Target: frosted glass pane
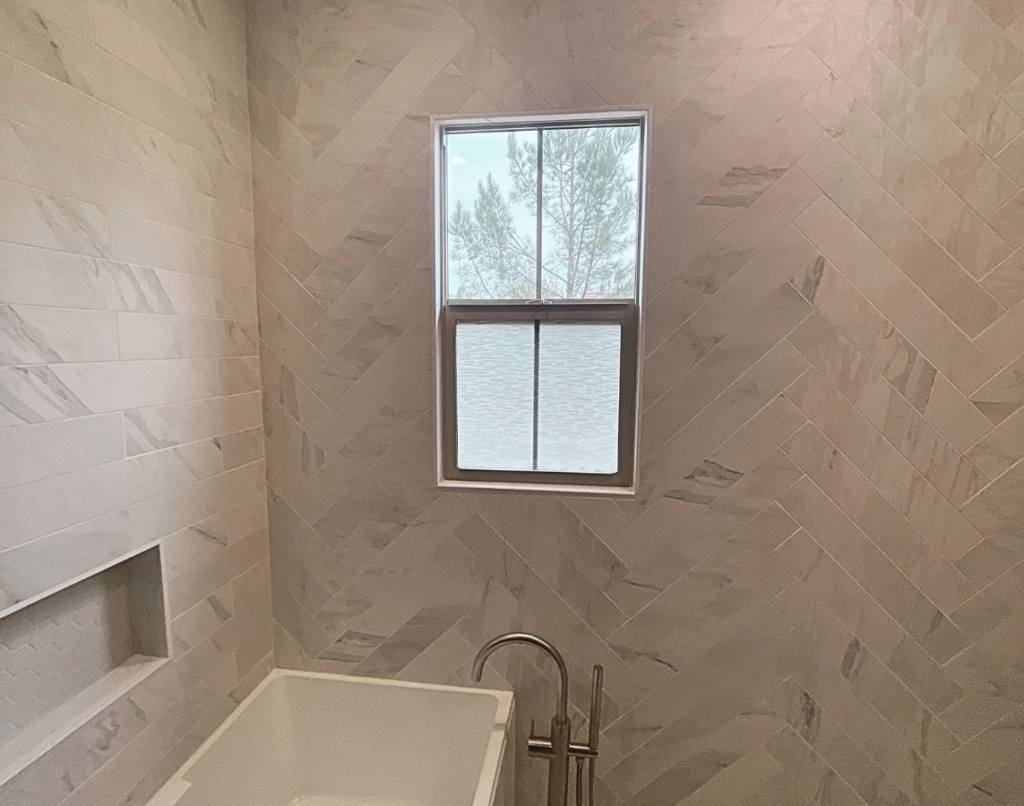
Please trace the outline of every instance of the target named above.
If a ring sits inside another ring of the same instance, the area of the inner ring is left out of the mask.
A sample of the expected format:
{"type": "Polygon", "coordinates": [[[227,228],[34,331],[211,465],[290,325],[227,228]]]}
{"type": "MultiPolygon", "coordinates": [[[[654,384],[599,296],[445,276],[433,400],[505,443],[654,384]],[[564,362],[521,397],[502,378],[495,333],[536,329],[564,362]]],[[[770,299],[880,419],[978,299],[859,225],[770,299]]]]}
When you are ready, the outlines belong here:
{"type": "Polygon", "coordinates": [[[531,131],[451,132],[446,137],[446,154],[448,295],[450,299],[496,299],[523,300],[536,298],[536,166],[537,132],[531,131]]]}
{"type": "Polygon", "coordinates": [[[618,432],[620,353],[620,324],[614,323],[542,323],[540,328],[539,355],[538,471],[611,474],[618,471],[618,432]]]}
{"type": "Polygon", "coordinates": [[[533,465],[534,323],[529,322],[490,323],[458,322],[456,331],[457,465],[463,469],[494,470],[531,470],[533,465]]]}
{"type": "Polygon", "coordinates": [[[599,127],[556,129],[543,131],[542,275],[543,297],[547,299],[586,299],[633,298],[635,293],[639,209],[638,190],[640,143],[640,126],[599,127]]]}

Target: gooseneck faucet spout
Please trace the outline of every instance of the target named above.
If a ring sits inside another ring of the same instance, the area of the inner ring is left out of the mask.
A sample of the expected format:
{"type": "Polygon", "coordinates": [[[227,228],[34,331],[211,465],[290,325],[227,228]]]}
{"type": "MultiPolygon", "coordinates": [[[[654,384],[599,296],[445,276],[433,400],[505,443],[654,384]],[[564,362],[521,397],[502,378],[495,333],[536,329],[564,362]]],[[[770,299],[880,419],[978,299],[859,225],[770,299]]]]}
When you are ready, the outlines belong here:
{"type": "Polygon", "coordinates": [[[496,650],[503,646],[518,643],[523,643],[537,647],[548,653],[556,662],[559,672],[559,689],[556,710],[556,719],[563,723],[567,718],[568,676],[567,668],[563,658],[556,648],[543,638],[529,633],[508,633],[496,637],[486,643],[480,650],[475,659],[473,667],[473,679],[478,682],[481,680],[484,666],[489,656],[496,650]]]}
{"type": "Polygon", "coordinates": [[[547,652],[556,662],[559,672],[559,689],[556,714],[552,719],[550,738],[534,737],[531,732],[530,741],[539,740],[546,744],[549,767],[547,806],[567,806],[571,735],[571,724],[567,716],[568,674],[564,660],[559,652],[548,642],[538,636],[526,633],[508,633],[497,637],[486,643],[477,654],[473,667],[473,679],[480,682],[485,662],[494,651],[503,646],[519,643],[535,646],[547,652]]]}

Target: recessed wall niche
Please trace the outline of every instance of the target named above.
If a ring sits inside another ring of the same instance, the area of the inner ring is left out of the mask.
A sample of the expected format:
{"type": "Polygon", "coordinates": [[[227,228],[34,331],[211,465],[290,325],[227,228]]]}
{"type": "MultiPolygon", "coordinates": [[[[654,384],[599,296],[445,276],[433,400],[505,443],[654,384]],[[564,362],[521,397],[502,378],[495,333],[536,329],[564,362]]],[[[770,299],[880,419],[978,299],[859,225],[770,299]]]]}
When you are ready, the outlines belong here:
{"type": "Polygon", "coordinates": [[[0,741],[0,785],[97,714],[166,662],[169,646],[160,548],[159,544],[0,617],[0,741]]]}

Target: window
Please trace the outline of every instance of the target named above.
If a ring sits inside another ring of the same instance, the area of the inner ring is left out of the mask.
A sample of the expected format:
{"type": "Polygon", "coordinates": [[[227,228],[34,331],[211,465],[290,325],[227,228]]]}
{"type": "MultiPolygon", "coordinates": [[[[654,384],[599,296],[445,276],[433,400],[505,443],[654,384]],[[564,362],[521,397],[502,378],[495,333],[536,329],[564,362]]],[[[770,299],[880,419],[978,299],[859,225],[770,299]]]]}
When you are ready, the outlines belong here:
{"type": "Polygon", "coordinates": [[[437,378],[439,483],[451,486],[576,489],[586,491],[630,492],[634,484],[639,356],[639,315],[646,114],[620,113],[602,116],[441,121],[437,122],[437,378]]]}

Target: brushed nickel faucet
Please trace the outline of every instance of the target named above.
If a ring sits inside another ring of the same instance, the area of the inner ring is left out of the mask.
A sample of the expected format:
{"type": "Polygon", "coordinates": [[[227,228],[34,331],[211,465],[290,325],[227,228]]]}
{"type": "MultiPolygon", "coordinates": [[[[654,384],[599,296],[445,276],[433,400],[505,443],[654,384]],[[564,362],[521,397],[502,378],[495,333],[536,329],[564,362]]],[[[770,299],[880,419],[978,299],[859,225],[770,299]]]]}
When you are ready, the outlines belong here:
{"type": "Polygon", "coordinates": [[[603,667],[595,664],[593,672],[588,744],[573,743],[571,739],[571,724],[567,715],[568,681],[567,667],[561,655],[553,645],[539,636],[527,633],[509,633],[492,638],[479,651],[473,664],[473,679],[480,682],[487,658],[501,646],[519,643],[535,646],[543,650],[555,660],[559,673],[559,684],[555,715],[552,719],[549,737],[535,736],[532,722],[527,748],[529,756],[547,759],[549,763],[547,806],[567,806],[570,758],[576,758],[576,806],[584,806],[584,764],[588,766],[588,804],[593,806],[601,712],[601,702],[603,683],[603,667]]]}

